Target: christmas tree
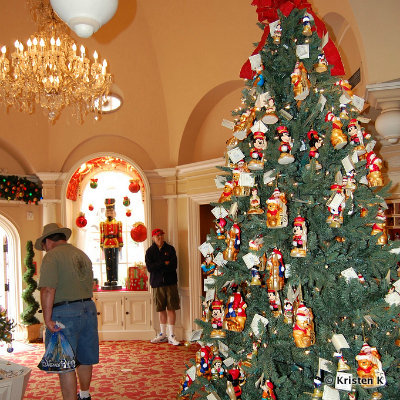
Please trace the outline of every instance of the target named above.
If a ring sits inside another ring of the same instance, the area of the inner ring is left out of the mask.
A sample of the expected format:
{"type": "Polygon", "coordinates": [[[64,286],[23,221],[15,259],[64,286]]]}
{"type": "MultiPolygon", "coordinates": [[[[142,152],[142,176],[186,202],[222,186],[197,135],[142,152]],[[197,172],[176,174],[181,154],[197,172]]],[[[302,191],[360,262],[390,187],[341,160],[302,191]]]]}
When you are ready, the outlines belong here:
{"type": "Polygon", "coordinates": [[[253,1],[262,17],[264,34],[254,53],[242,70],[242,76],[247,76],[241,107],[233,111],[235,122],[223,121],[234,133],[227,143],[226,164],[215,182],[223,189],[218,203],[212,204],[216,228],[199,248],[205,259],[202,265],[207,291],[203,303],[203,319],[196,322],[201,327],[200,348],[184,376],[180,393],[180,398],[235,399],[257,400],[261,399],[398,399],[400,343],[399,339],[400,285],[396,272],[397,246],[387,238],[384,209],[389,186],[384,184],[381,170],[382,162],[374,150],[375,141],[364,128],[368,120],[362,114],[364,100],[353,93],[348,81],[339,78],[344,72],[335,45],[325,37],[325,28],[306,1],[260,1],[253,1]]]}

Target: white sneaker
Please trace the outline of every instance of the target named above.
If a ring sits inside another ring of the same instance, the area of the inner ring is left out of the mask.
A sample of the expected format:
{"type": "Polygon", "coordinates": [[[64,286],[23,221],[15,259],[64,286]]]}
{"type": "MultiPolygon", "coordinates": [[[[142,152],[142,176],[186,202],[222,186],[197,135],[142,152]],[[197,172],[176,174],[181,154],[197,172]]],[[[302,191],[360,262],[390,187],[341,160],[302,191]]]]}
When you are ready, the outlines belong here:
{"type": "Polygon", "coordinates": [[[150,341],[152,342],[150,343],[159,343],[166,342],[168,339],[166,335],[162,333],[161,333],[150,341]]]}
{"type": "Polygon", "coordinates": [[[175,346],[179,346],[180,344],[180,342],[176,339],[175,335],[170,335],[168,338],[168,343],[173,345],[175,346]]]}

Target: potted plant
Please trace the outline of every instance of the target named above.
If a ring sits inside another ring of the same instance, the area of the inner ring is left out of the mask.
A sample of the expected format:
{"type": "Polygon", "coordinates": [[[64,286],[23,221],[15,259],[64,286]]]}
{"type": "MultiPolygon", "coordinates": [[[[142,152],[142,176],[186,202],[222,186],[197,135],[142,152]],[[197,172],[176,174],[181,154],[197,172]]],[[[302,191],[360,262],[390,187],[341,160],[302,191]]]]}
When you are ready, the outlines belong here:
{"type": "Polygon", "coordinates": [[[41,322],[34,316],[39,308],[39,304],[34,297],[33,294],[37,287],[37,283],[33,276],[35,272],[35,267],[33,261],[34,254],[32,241],[28,241],[26,247],[27,253],[25,259],[26,272],[23,276],[23,278],[26,283],[26,287],[22,293],[22,298],[27,306],[21,314],[22,323],[25,327],[25,339],[29,342],[34,342],[38,340],[40,335],[41,322]]]}

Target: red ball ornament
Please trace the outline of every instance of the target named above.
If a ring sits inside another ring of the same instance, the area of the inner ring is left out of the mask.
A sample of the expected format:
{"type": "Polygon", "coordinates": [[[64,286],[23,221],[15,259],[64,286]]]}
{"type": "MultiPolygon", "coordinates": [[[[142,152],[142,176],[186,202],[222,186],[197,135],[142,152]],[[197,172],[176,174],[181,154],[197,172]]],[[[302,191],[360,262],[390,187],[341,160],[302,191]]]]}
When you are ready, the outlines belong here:
{"type": "Polygon", "coordinates": [[[131,238],[136,242],[143,242],[147,237],[147,229],[143,223],[139,222],[138,222],[134,224],[132,229],[131,230],[131,238]]]}
{"type": "Polygon", "coordinates": [[[131,179],[130,181],[129,190],[130,192],[135,193],[139,192],[140,190],[140,184],[139,179],[131,179]]]}
{"type": "Polygon", "coordinates": [[[89,211],[93,211],[94,208],[92,204],[88,204],[90,205],[88,207],[89,211]]]}
{"type": "Polygon", "coordinates": [[[90,179],[90,186],[92,189],[96,189],[98,185],[98,179],[94,178],[90,179]]]}
{"type": "Polygon", "coordinates": [[[87,221],[85,217],[85,214],[81,212],[78,217],[77,216],[76,223],[77,227],[82,228],[86,226],[87,225],[87,221]]]}
{"type": "Polygon", "coordinates": [[[129,217],[131,216],[131,210],[128,209],[126,212],[126,216],[129,217]]]}

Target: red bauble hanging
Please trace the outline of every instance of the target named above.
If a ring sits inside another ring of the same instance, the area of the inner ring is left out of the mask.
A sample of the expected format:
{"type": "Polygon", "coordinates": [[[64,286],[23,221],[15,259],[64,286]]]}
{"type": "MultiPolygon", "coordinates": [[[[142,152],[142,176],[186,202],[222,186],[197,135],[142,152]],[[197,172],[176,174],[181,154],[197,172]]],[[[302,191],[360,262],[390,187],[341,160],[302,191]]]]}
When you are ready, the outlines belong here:
{"type": "Polygon", "coordinates": [[[95,178],[91,178],[93,179],[90,179],[90,186],[92,189],[96,189],[98,185],[97,181],[99,180],[95,178]]]}
{"type": "Polygon", "coordinates": [[[147,237],[147,229],[144,224],[140,222],[136,222],[131,230],[131,238],[136,242],[143,242],[147,237]]]}
{"type": "Polygon", "coordinates": [[[88,207],[89,211],[93,211],[94,208],[92,204],[88,204],[90,205],[88,207]]]}
{"type": "Polygon", "coordinates": [[[131,216],[131,210],[128,209],[126,212],[126,216],[129,217],[131,216]]]}
{"type": "Polygon", "coordinates": [[[139,192],[140,190],[140,183],[139,179],[131,179],[130,181],[129,190],[130,192],[135,193],[139,192]]]}
{"type": "Polygon", "coordinates": [[[76,223],[77,227],[82,228],[86,226],[87,225],[87,221],[83,212],[80,212],[78,217],[76,219],[76,223]]]}

